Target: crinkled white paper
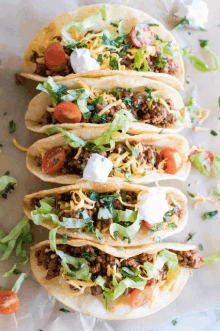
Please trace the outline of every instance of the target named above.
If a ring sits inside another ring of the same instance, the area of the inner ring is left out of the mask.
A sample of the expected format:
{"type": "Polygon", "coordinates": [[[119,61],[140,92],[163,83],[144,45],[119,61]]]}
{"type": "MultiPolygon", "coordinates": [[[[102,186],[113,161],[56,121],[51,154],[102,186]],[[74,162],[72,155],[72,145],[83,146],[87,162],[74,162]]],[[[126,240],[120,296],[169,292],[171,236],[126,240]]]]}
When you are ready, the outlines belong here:
{"type": "MultiPolygon", "coordinates": [[[[7,233],[22,218],[22,199],[24,195],[42,189],[51,188],[57,185],[42,182],[31,174],[25,169],[25,153],[14,147],[12,140],[14,136],[23,146],[28,146],[38,139],[43,138],[43,135],[30,132],[25,128],[24,117],[28,103],[37,92],[35,88],[37,83],[29,81],[24,87],[15,85],[14,80],[14,73],[20,72],[23,54],[28,44],[37,31],[53,18],[77,7],[94,3],[99,1],[49,0],[2,0],[0,13],[1,19],[0,42],[0,70],[1,102],[0,115],[1,119],[0,142],[3,146],[0,156],[0,176],[9,171],[17,179],[19,184],[15,192],[8,196],[7,200],[0,199],[0,207],[1,227],[7,233]],[[15,134],[9,134],[9,123],[12,119],[16,122],[17,128],[15,134]],[[7,115],[3,116],[6,111],[7,115]]],[[[201,311],[210,307],[219,308],[220,287],[219,274],[219,265],[206,267],[200,270],[195,271],[180,295],[172,304],[154,315],[136,320],[120,321],[105,321],[97,319],[74,312],[64,314],[58,310],[63,306],[52,297],[37,283],[32,275],[29,264],[19,269],[28,274],[28,279],[24,281],[19,294],[21,305],[15,315],[0,316],[0,325],[4,331],[36,331],[40,330],[47,331],[91,330],[98,331],[121,331],[153,329],[165,322],[169,322],[176,316],[194,311],[201,311]]],[[[187,60],[186,64],[187,78],[191,83],[185,86],[185,90],[182,94],[186,102],[193,92],[200,107],[211,109],[211,115],[202,125],[219,132],[219,136],[213,137],[209,132],[195,132],[186,128],[182,133],[188,138],[190,145],[199,145],[207,147],[215,153],[220,152],[220,127],[218,99],[220,95],[220,81],[219,72],[207,73],[199,73],[187,60]]],[[[184,231],[167,240],[185,242],[189,233],[196,233],[190,243],[198,245],[200,242],[204,247],[203,255],[208,256],[220,249],[220,213],[216,220],[212,219],[202,220],[201,215],[205,212],[215,210],[220,208],[207,202],[200,206],[196,210],[191,208],[195,202],[189,199],[189,221],[184,231]]],[[[210,48],[219,56],[220,52],[219,39],[220,30],[219,25],[220,3],[215,0],[206,0],[209,7],[209,20],[206,26],[208,32],[196,31],[189,29],[174,30],[173,34],[181,47],[189,46],[197,56],[206,60],[211,65],[210,57],[199,45],[198,39],[209,39],[211,44],[210,48]]],[[[163,23],[170,29],[177,21],[172,14],[176,8],[177,1],[144,0],[142,1],[131,1],[127,4],[145,11],[163,23]]],[[[185,183],[174,181],[165,182],[160,185],[175,186],[184,192],[199,193],[207,196],[218,181],[213,178],[206,178],[193,169],[185,183]],[[195,184],[198,179],[199,183],[195,184]]],[[[33,226],[33,235],[35,243],[47,238],[48,234],[47,230],[40,227],[33,226]]],[[[18,276],[12,275],[5,279],[0,279],[0,286],[11,288],[18,276]]],[[[9,270],[17,259],[13,255],[10,261],[0,262],[0,273],[9,270]]]]}

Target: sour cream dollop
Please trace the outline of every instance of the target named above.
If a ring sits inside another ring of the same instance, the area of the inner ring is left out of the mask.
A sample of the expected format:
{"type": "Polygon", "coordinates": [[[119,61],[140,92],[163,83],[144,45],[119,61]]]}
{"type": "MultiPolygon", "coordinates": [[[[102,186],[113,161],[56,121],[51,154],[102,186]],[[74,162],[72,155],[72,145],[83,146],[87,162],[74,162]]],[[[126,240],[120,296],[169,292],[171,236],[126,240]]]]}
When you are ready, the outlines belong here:
{"type": "Polygon", "coordinates": [[[100,66],[98,62],[92,57],[91,56],[89,50],[85,48],[79,48],[81,49],[76,49],[71,53],[70,60],[71,65],[75,73],[81,73],[93,70],[99,70],[100,68],[100,66]]]}
{"type": "Polygon", "coordinates": [[[204,24],[208,21],[208,8],[207,3],[206,3],[202,0],[182,0],[180,4],[179,5],[178,11],[173,15],[175,15],[181,18],[186,17],[189,21],[189,26],[194,27],[200,27],[204,28],[204,24]]]}
{"type": "Polygon", "coordinates": [[[157,223],[161,223],[163,220],[164,215],[169,209],[169,205],[166,199],[166,191],[164,188],[152,187],[154,188],[149,188],[149,193],[146,193],[140,196],[140,200],[139,204],[141,205],[139,209],[138,216],[140,220],[144,220],[148,222],[148,223],[152,225],[157,223]]]}
{"type": "Polygon", "coordinates": [[[83,173],[83,179],[86,180],[102,183],[106,182],[110,173],[112,169],[113,165],[112,161],[96,153],[94,153],[89,159],[83,173]]]}

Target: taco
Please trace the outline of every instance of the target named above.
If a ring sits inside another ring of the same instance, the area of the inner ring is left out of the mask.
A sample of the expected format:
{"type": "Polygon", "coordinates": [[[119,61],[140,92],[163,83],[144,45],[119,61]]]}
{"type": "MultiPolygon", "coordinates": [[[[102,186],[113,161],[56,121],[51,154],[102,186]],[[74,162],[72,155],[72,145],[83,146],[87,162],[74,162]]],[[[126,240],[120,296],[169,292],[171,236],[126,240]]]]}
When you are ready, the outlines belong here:
{"type": "Polygon", "coordinates": [[[36,132],[46,132],[46,130],[56,125],[67,130],[78,128],[85,130],[107,130],[115,115],[121,108],[125,109],[132,113],[137,122],[132,122],[128,132],[134,134],[150,131],[168,133],[174,133],[179,131],[185,127],[191,125],[183,118],[184,110],[184,103],[179,93],[172,88],[162,83],[143,77],[126,77],[117,75],[112,77],[71,79],[65,85],[57,84],[52,77],[48,77],[43,84],[39,84],[36,88],[47,93],[41,93],[33,98],[28,107],[25,118],[27,128],[36,132]]]}
{"type": "Polygon", "coordinates": [[[183,89],[184,79],[184,66],[182,57],[178,46],[173,36],[165,29],[163,25],[142,11],[123,5],[119,5],[100,4],[82,7],[71,11],[53,19],[36,34],[28,46],[24,55],[21,76],[38,81],[43,81],[49,76],[53,76],[55,81],[60,81],[64,82],[75,77],[94,77],[116,75],[114,74],[145,76],[168,84],[178,89],[183,89]]]}
{"type": "MultiPolygon", "coordinates": [[[[107,180],[115,182],[124,181],[143,184],[153,182],[158,180],[173,179],[185,180],[189,174],[190,168],[190,163],[188,159],[189,149],[188,142],[183,136],[177,135],[163,135],[152,133],[132,136],[126,135],[123,138],[116,141],[109,138],[112,131],[106,132],[100,137],[93,140],[84,140],[80,138],[93,138],[95,133],[91,130],[84,131],[79,129],[68,131],[54,127],[51,132],[58,130],[64,134],[57,134],[47,138],[39,140],[29,147],[27,154],[26,163],[28,169],[43,181],[54,182],[62,184],[73,184],[82,179],[103,183],[107,180]]],[[[113,132],[117,135],[122,135],[118,132],[113,132]]],[[[123,125],[126,123],[121,119],[123,125]]]]}
{"type": "Polygon", "coordinates": [[[96,244],[88,241],[76,240],[70,240],[63,245],[62,239],[55,240],[54,234],[50,233],[51,240],[42,242],[31,248],[30,260],[32,271],[37,281],[53,296],[68,307],[76,311],[99,318],[113,320],[123,320],[143,317],[154,313],[169,305],[182,291],[193,269],[200,269],[204,260],[194,246],[176,243],[158,243],[142,246],[138,248],[130,248],[122,250],[119,248],[96,244]]]}
{"type": "Polygon", "coordinates": [[[150,188],[138,185],[125,183],[111,183],[101,184],[82,181],[75,185],[71,185],[38,192],[25,196],[23,202],[23,210],[27,217],[33,220],[35,224],[44,226],[50,230],[56,226],[59,234],[65,234],[72,238],[83,239],[102,243],[114,246],[139,246],[156,240],[160,240],[181,231],[186,225],[188,216],[187,209],[187,201],[186,197],[180,190],[170,187],[156,187],[150,188]]]}

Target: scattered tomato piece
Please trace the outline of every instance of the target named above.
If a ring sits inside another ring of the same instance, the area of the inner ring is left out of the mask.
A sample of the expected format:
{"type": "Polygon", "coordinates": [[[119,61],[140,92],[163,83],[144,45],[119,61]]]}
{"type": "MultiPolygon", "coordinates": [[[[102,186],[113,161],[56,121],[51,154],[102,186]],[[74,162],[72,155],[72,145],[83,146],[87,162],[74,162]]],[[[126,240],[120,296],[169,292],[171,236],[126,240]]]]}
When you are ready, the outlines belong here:
{"type": "Polygon", "coordinates": [[[150,27],[146,27],[137,30],[136,28],[133,28],[131,32],[131,39],[135,47],[140,48],[150,45],[154,39],[154,34],[150,27]]]}
{"type": "Polygon", "coordinates": [[[158,157],[158,161],[159,163],[164,160],[165,160],[163,168],[165,172],[166,173],[170,174],[174,174],[178,172],[180,169],[182,165],[183,161],[181,156],[179,152],[175,149],[170,148],[166,148],[162,150],[161,150],[158,157]]]}
{"type": "Polygon", "coordinates": [[[132,309],[135,309],[140,307],[146,304],[151,298],[153,294],[153,291],[151,287],[147,287],[147,286],[143,289],[145,290],[135,289],[133,290],[130,296],[129,303],[132,309]]]}
{"type": "Polygon", "coordinates": [[[19,304],[19,300],[17,294],[12,291],[8,290],[3,290],[5,291],[0,291],[0,314],[1,314],[5,315],[14,313],[18,308],[20,303],[19,304]]]}

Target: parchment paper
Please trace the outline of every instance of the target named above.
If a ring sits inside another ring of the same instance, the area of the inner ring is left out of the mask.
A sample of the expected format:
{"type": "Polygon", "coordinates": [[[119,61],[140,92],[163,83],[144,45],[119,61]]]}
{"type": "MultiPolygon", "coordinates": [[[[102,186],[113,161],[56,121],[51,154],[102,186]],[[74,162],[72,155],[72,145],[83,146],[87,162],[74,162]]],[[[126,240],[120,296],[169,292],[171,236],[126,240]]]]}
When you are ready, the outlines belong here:
{"type": "MultiPolygon", "coordinates": [[[[3,146],[0,156],[0,176],[9,171],[17,179],[19,184],[16,191],[8,196],[7,200],[0,199],[1,228],[7,233],[22,218],[22,199],[24,195],[42,189],[50,188],[56,186],[42,182],[29,173],[25,167],[25,153],[14,147],[12,140],[14,136],[22,145],[28,146],[44,136],[30,132],[25,128],[24,117],[28,103],[36,93],[36,83],[30,81],[24,86],[17,86],[14,82],[14,73],[20,72],[23,54],[28,44],[36,32],[49,21],[53,18],[73,8],[98,2],[99,1],[50,0],[46,1],[42,0],[35,1],[27,0],[2,0],[0,13],[1,19],[0,42],[0,66],[1,104],[0,115],[1,119],[0,142],[3,146]],[[16,122],[17,128],[14,134],[9,134],[9,123],[12,119],[16,122]]],[[[165,322],[171,321],[176,316],[194,311],[199,311],[212,307],[220,307],[219,299],[220,295],[219,272],[219,265],[206,267],[194,272],[180,296],[170,305],[158,313],[149,317],[121,322],[110,322],[96,319],[73,312],[66,314],[58,311],[63,306],[47,293],[35,280],[32,275],[29,264],[19,269],[28,274],[28,278],[23,284],[19,294],[21,305],[15,315],[0,316],[0,325],[3,330],[42,330],[46,331],[93,330],[143,330],[155,328],[165,322]]],[[[220,113],[218,105],[220,86],[219,72],[207,73],[200,73],[187,61],[186,66],[190,84],[186,85],[183,97],[187,101],[190,95],[194,94],[199,105],[212,110],[211,116],[205,121],[203,125],[220,133],[219,120],[220,113]]],[[[220,249],[220,234],[219,215],[216,220],[210,219],[203,221],[201,215],[205,212],[220,209],[208,202],[192,210],[193,201],[189,200],[189,208],[190,212],[188,224],[184,231],[168,239],[168,241],[175,241],[186,242],[189,233],[196,233],[190,243],[198,245],[200,242],[204,247],[203,255],[208,256],[220,249]]],[[[199,46],[198,39],[208,39],[211,43],[211,50],[219,56],[220,52],[219,37],[219,25],[220,3],[214,0],[207,0],[209,8],[209,21],[206,26],[207,32],[197,31],[186,29],[172,31],[181,47],[189,46],[200,58],[204,57],[210,65],[209,56],[199,46]]],[[[146,1],[130,1],[129,5],[145,11],[163,23],[167,28],[171,28],[177,20],[170,14],[178,1],[144,0],[146,1]]],[[[171,181],[161,184],[175,186],[184,192],[199,193],[207,196],[212,188],[219,182],[213,178],[206,178],[197,171],[193,169],[186,182],[171,181]],[[194,184],[197,179],[200,184],[194,184]]],[[[191,145],[199,145],[207,147],[214,153],[219,153],[219,136],[214,137],[208,132],[195,132],[186,128],[182,133],[187,137],[191,145]]],[[[49,233],[44,229],[33,225],[33,235],[35,243],[47,238],[49,233]]],[[[11,288],[18,276],[13,275],[0,281],[0,286],[11,288]]],[[[14,255],[9,261],[1,262],[0,274],[10,269],[16,260],[14,255]]]]}

